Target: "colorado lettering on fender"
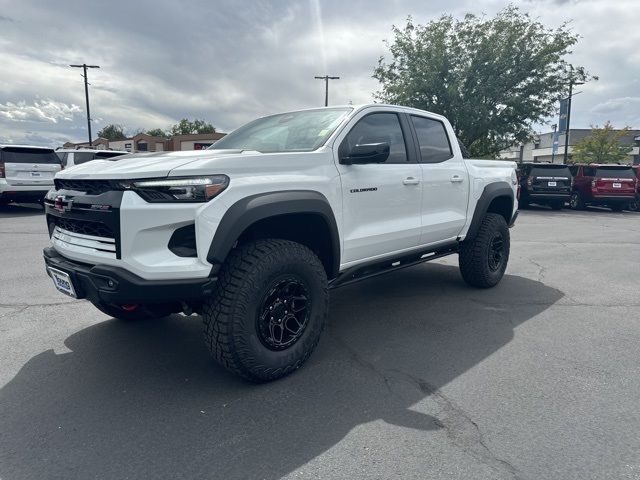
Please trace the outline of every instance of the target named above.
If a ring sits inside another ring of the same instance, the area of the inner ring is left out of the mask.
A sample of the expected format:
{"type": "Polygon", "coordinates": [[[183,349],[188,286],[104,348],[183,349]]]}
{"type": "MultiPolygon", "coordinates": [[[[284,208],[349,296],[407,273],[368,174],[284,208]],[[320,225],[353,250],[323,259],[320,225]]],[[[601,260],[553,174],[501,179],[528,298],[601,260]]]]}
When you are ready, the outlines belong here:
{"type": "Polygon", "coordinates": [[[350,193],[358,193],[372,191],[376,191],[379,189],[376,187],[370,187],[368,188],[352,189],[351,188],[350,193]]]}

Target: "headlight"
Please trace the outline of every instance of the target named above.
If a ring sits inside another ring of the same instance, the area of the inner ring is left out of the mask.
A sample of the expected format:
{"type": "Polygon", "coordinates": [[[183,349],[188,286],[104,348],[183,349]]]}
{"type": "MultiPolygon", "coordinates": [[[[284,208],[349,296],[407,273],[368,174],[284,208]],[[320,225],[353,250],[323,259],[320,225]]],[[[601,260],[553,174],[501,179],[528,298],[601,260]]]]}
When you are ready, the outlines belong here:
{"type": "Polygon", "coordinates": [[[47,192],[45,199],[46,200],[54,201],[58,195],[57,192],[57,191],[54,187],[47,192]]]}
{"type": "Polygon", "coordinates": [[[212,175],[214,176],[192,177],[182,177],[155,179],[134,180],[119,183],[125,189],[134,191],[147,201],[159,203],[168,202],[207,202],[225,190],[229,183],[229,178],[225,175],[212,175]]]}

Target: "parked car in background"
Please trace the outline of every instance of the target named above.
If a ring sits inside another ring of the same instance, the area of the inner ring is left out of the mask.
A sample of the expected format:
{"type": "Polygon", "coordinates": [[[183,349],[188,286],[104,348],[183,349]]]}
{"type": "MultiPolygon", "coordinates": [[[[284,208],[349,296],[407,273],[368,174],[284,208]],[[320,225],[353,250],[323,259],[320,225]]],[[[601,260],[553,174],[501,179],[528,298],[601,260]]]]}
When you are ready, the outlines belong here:
{"type": "Polygon", "coordinates": [[[104,150],[82,149],[59,149],[55,151],[60,159],[63,168],[67,168],[93,160],[98,159],[107,159],[128,154],[129,152],[124,151],[104,150]]]}
{"type": "Polygon", "coordinates": [[[577,164],[569,167],[574,178],[574,183],[570,203],[571,208],[578,210],[582,209],[587,205],[605,206],[610,208],[614,211],[621,211],[635,200],[637,188],[637,179],[636,174],[631,166],[627,165],[595,164],[577,164]]]}
{"type": "Polygon", "coordinates": [[[548,205],[555,210],[561,209],[570,198],[572,189],[572,175],[567,165],[562,164],[540,163],[527,163],[518,164],[518,175],[520,187],[520,191],[519,204],[520,208],[526,207],[531,203],[542,205],[548,205]]]}
{"type": "Polygon", "coordinates": [[[0,145],[0,204],[6,204],[12,202],[42,202],[48,190],[54,186],[54,175],[61,170],[61,162],[52,148],[18,145],[0,145]]]}
{"type": "Polygon", "coordinates": [[[627,208],[632,211],[640,211],[640,164],[632,166],[636,174],[637,179],[636,188],[636,196],[634,200],[629,204],[627,208]]]}

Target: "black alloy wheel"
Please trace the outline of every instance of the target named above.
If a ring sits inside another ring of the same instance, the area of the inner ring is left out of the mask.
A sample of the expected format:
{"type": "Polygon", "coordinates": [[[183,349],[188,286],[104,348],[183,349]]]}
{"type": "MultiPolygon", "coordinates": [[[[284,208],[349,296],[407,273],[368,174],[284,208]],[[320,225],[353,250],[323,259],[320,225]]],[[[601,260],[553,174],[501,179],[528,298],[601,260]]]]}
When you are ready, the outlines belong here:
{"type": "Polygon", "coordinates": [[[265,296],[257,320],[256,328],[261,342],[268,348],[275,351],[285,350],[295,344],[303,334],[307,326],[311,309],[310,296],[307,288],[299,278],[292,276],[276,281],[265,296]]]}
{"type": "Polygon", "coordinates": [[[502,263],[504,259],[505,250],[504,245],[504,239],[500,231],[496,232],[491,240],[490,245],[488,251],[488,265],[490,270],[494,272],[498,271],[502,267],[502,263]]]}

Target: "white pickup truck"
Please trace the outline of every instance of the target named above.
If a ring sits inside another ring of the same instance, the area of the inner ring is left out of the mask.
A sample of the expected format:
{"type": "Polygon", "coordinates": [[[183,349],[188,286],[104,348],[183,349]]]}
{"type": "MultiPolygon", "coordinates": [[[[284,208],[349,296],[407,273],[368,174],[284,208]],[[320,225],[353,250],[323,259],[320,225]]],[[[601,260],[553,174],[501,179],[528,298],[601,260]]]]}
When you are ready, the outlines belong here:
{"type": "Polygon", "coordinates": [[[262,117],[238,129],[204,151],[131,154],[122,161],[97,160],[59,172],[44,204],[52,246],[43,250],[47,271],[60,291],[77,298],[86,298],[107,315],[122,319],[196,312],[203,316],[205,341],[214,357],[228,369],[252,381],[270,381],[294,371],[305,362],[318,342],[327,317],[329,289],[457,252],[463,279],[472,286],[486,288],[498,284],[506,269],[510,246],[509,228],[517,216],[515,163],[466,159],[446,118],[416,109],[378,104],[311,109],[262,117]]]}

